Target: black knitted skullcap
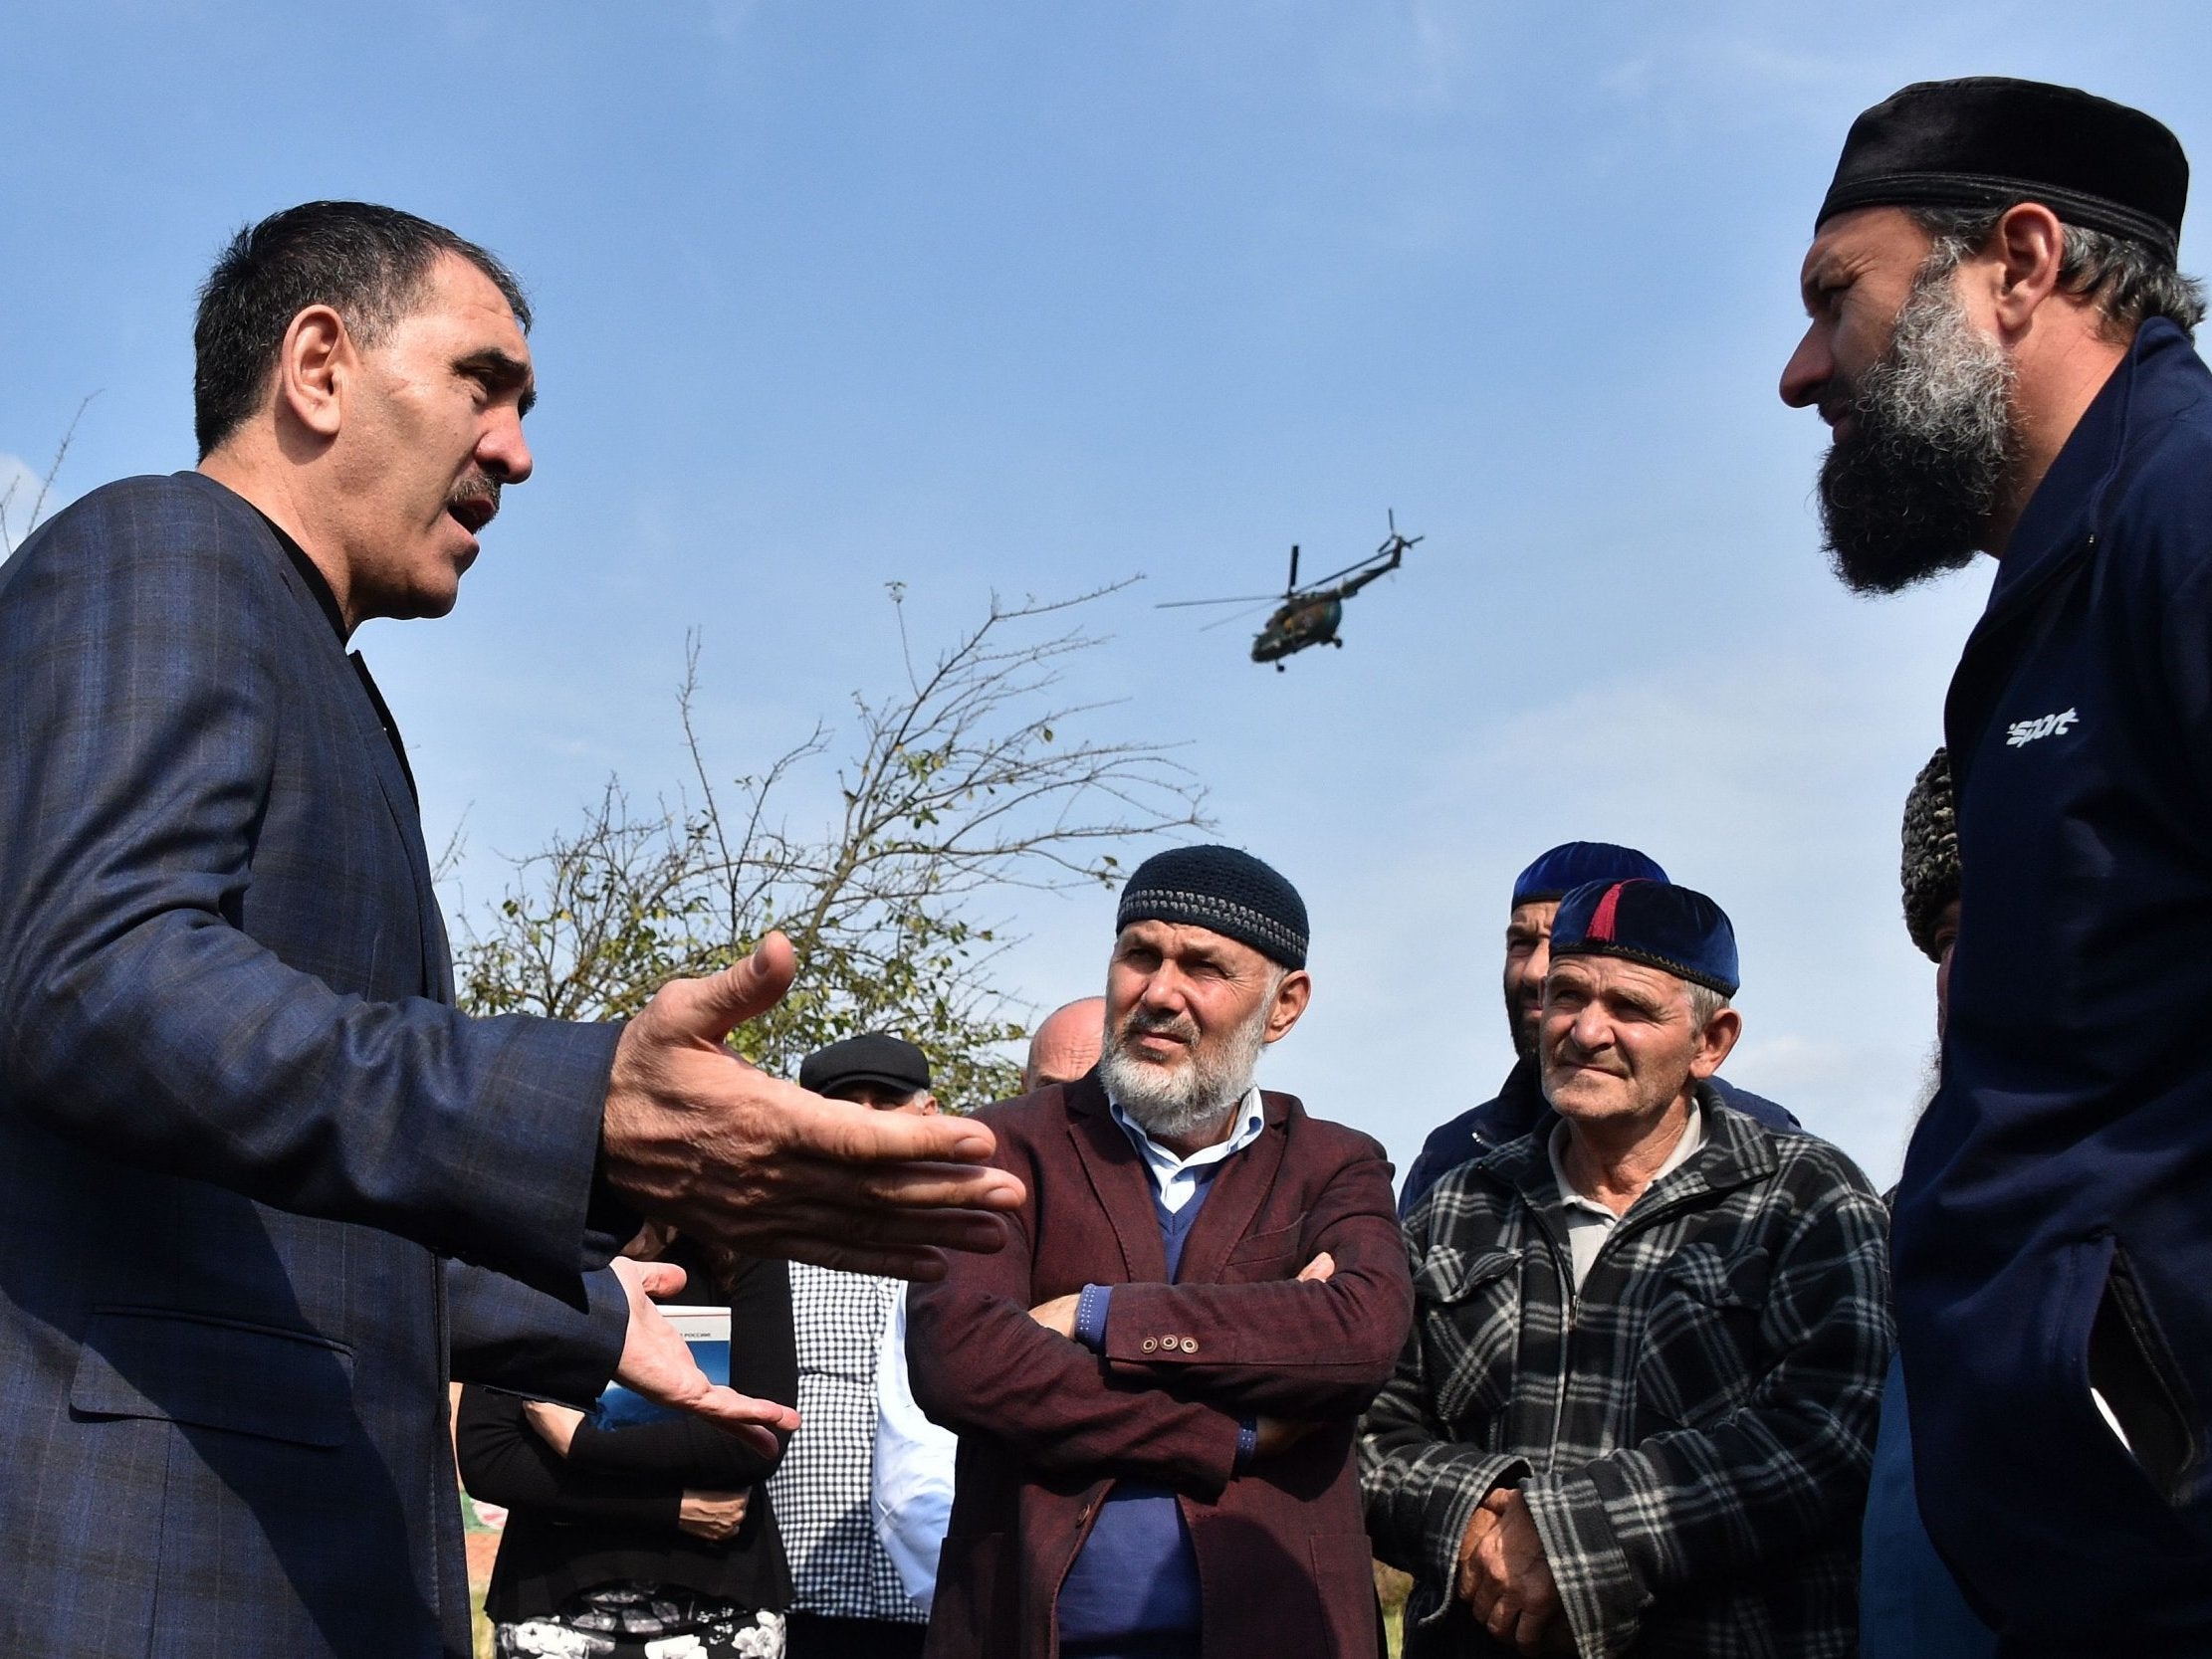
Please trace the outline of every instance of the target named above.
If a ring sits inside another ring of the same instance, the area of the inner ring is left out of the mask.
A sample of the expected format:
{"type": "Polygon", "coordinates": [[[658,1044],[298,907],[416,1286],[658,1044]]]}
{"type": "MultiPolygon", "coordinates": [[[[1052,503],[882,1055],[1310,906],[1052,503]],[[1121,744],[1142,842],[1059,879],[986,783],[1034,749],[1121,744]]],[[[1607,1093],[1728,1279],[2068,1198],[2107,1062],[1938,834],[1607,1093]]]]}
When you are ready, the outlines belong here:
{"type": "Polygon", "coordinates": [[[1202,928],[1245,943],[1288,969],[1304,967],[1309,937],[1307,911],[1296,889],[1274,869],[1243,851],[1219,845],[1203,845],[1162,852],[1143,862],[1126,884],[1117,909],[1116,932],[1138,922],[1156,921],[1202,928]]]}
{"type": "Polygon", "coordinates": [[[1852,126],[1816,225],[1839,213],[1866,206],[2005,208],[2025,200],[2043,203],[2069,223],[2146,243],[2171,262],[2176,256],[2188,185],[2187,159],[2173,133],[2148,114],[2072,88],[2007,78],[1979,77],[1910,85],[1861,114],[1852,126]]]}
{"type": "Polygon", "coordinates": [[[1939,746],[1917,775],[1906,799],[1902,824],[1900,873],[1904,914],[1908,932],[1915,945],[1932,960],[1941,960],[1934,936],[1944,909],[1961,896],[1961,870],[1953,790],[1946,749],[1939,746]]]}

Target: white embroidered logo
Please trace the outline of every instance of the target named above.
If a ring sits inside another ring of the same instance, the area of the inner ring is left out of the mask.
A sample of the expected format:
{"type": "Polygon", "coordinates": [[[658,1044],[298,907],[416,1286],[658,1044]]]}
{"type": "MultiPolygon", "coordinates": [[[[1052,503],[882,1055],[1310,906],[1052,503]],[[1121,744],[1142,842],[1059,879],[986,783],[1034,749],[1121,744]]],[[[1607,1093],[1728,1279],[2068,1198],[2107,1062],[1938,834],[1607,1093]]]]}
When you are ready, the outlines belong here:
{"type": "Polygon", "coordinates": [[[2065,712],[2013,723],[2008,728],[2007,746],[2018,747],[2047,736],[2062,734],[2079,722],[2078,710],[2070,708],[2065,712]]]}

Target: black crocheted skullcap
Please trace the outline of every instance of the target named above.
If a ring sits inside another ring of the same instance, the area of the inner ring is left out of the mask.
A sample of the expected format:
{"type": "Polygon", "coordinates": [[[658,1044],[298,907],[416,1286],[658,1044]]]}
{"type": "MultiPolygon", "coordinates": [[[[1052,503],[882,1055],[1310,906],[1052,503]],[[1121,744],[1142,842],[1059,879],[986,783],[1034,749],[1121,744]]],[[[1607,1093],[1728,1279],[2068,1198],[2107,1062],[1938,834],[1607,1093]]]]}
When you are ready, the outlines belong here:
{"type": "Polygon", "coordinates": [[[1129,878],[1117,908],[1116,932],[1139,922],[1156,921],[1202,928],[1245,943],[1285,968],[1298,969],[1305,966],[1309,936],[1307,910],[1297,890],[1275,870],[1247,853],[1226,846],[1205,845],[1165,851],[1146,860],[1129,878]]]}
{"type": "Polygon", "coordinates": [[[1980,77],[1910,85],[1860,114],[1851,129],[1815,225],[1839,213],[1866,206],[2003,208],[2028,200],[2045,204],[2070,224],[2146,243],[2170,262],[2176,258],[2188,184],[2188,162],[2175,135],[2156,119],[2136,109],[2068,87],[2006,78],[1980,77]]]}
{"type": "Polygon", "coordinates": [[[1961,869],[1952,783],[1946,749],[1939,746],[1917,775],[1907,797],[1902,821],[1900,878],[1905,921],[1913,943],[1932,960],[1941,960],[1935,934],[1944,910],[1961,896],[1961,869]]]}

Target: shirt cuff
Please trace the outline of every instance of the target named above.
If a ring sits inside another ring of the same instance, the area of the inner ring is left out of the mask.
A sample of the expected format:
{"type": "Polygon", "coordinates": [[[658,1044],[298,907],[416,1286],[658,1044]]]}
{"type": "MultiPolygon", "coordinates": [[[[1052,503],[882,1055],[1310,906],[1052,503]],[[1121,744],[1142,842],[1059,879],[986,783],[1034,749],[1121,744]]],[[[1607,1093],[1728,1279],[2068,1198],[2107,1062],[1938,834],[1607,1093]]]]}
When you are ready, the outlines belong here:
{"type": "Polygon", "coordinates": [[[1256,1454],[1258,1434],[1256,1420],[1248,1418],[1239,1422],[1232,1471],[1241,1473],[1250,1463],[1256,1454]]]}
{"type": "Polygon", "coordinates": [[[1074,1334],[1077,1341],[1096,1351],[1104,1351],[1112,1286],[1087,1283],[1079,1294],[1074,1325],[1074,1334]]]}

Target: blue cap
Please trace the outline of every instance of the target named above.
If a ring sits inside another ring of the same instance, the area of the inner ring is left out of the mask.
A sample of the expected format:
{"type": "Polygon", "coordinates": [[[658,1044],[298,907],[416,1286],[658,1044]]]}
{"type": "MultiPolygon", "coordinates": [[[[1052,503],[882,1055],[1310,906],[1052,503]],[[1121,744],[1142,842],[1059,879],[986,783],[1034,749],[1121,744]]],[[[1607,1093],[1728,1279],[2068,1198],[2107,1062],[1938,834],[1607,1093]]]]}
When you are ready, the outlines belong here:
{"type": "Polygon", "coordinates": [[[1719,906],[1706,895],[1661,881],[1631,879],[1582,885],[1563,897],[1553,922],[1549,947],[1552,959],[1579,954],[1604,954],[1644,963],[1732,997],[1740,985],[1739,960],[1731,923],[1719,906]]]}
{"type": "Polygon", "coordinates": [[[1569,892],[1588,883],[1640,880],[1666,883],[1667,875],[1653,859],[1634,849],[1607,843],[1578,841],[1559,845],[1542,854],[1515,878],[1511,906],[1560,900],[1569,892]]]}

